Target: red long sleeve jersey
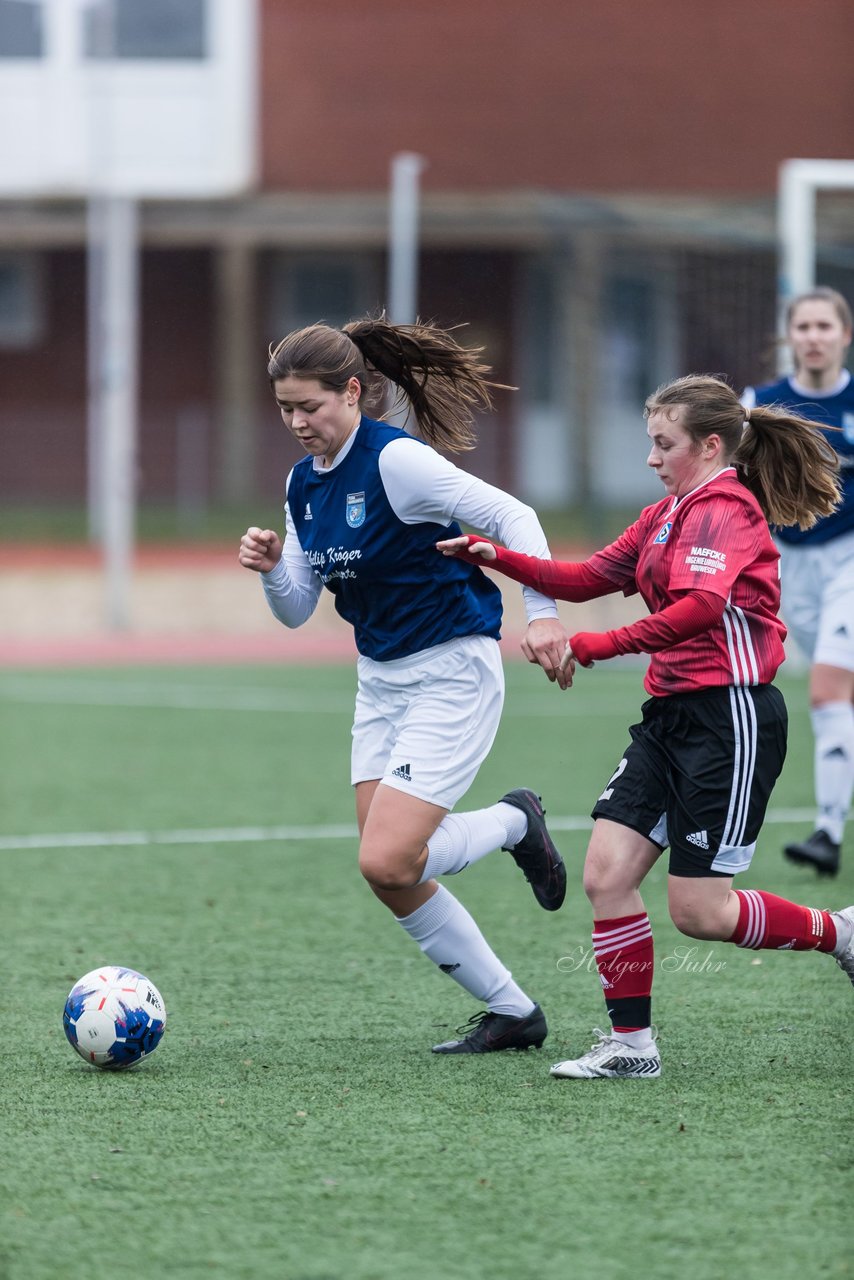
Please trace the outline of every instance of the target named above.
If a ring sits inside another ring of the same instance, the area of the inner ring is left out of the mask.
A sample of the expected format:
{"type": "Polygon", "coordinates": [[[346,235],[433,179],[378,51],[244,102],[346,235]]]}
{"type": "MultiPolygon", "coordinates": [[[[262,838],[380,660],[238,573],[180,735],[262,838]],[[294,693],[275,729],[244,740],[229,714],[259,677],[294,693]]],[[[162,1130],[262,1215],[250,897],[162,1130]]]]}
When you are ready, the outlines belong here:
{"type": "MultiPolygon", "coordinates": [[[[785,627],[779,617],[779,557],[758,502],[738,478],[734,468],[727,468],[681,499],[669,496],[644,510],[637,521],[614,542],[585,562],[587,566],[607,579],[628,596],[639,592],[653,615],[695,590],[717,594],[726,602],[721,622],[703,633],[651,655],[644,687],[655,697],[718,686],[763,684],[772,681],[784,658],[785,627]]],[[[556,562],[541,562],[550,569],[530,584],[560,598],[560,570],[556,562]]]]}

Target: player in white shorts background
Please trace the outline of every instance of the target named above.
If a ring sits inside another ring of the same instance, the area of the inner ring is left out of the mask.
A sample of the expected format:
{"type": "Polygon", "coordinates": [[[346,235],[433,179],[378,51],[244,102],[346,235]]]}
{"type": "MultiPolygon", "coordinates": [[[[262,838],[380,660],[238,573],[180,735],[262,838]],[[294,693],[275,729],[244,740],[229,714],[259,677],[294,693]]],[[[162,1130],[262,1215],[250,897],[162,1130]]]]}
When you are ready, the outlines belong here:
{"type": "Polygon", "coordinates": [[[814,867],[818,873],[834,875],[838,869],[845,824],[854,788],[854,382],[844,364],[852,336],[852,312],[845,298],[836,291],[822,286],[797,296],[787,308],[787,334],[794,361],[793,374],[757,389],[747,388],[742,399],[745,406],[779,404],[815,421],[840,456],[842,500],[838,509],[807,530],[785,528],[773,531],[781,555],[782,617],[810,664],[810,706],[814,739],[815,831],[804,839],[788,844],[783,851],[791,861],[814,867]]]}
{"type": "MultiPolygon", "coordinates": [[[[498,642],[502,605],[500,591],[478,568],[435,556],[435,542],[460,532],[459,520],[533,555],[548,555],[545,535],[531,508],[451,464],[430,445],[453,452],[473,446],[472,410],[490,407],[493,387],[478,350],[461,347],[447,331],[429,325],[393,326],[384,317],[353,322],[341,330],[320,323],[288,335],[270,354],[268,372],[283,421],[307,453],[287,477],[286,537],[254,526],[241,538],[240,564],[259,573],[272,613],[289,628],[309,619],[324,588],[334,594],[336,610],[352,625],[359,654],[351,769],[360,835],[359,868],[373,891],[435,965],[485,1005],[454,1038],[433,1047],[438,1054],[465,1054],[540,1047],[548,1031],[543,1012],[496,956],[465,907],[434,877],[458,873],[498,847],[511,851],[542,907],[555,911],[563,902],[566,880],[564,864],[548,833],[539,796],[528,788],[515,789],[487,809],[452,814],[493,744],[501,713],[505,686],[498,642]],[[362,412],[378,391],[378,374],[409,400],[421,440],[362,412]]],[[[522,646],[527,657],[565,688],[560,664],[566,637],[553,600],[525,591],[528,626],[522,646]]]]}

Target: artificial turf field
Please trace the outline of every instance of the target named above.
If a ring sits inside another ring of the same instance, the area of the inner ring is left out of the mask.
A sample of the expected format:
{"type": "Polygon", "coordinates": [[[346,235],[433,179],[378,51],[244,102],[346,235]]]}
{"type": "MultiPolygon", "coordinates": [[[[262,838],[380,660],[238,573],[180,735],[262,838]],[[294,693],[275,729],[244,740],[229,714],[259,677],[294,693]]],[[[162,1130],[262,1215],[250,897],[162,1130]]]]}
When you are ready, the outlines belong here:
{"type": "MultiPolygon", "coordinates": [[[[851,1218],[851,986],[829,957],[749,951],[682,938],[666,917],[664,868],[652,873],[645,896],[657,942],[654,1012],[664,1064],[660,1081],[554,1081],[548,1064],[586,1049],[606,1016],[589,948],[590,917],[579,882],[589,808],[618,760],[642,696],[638,669],[581,671],[575,689],[563,695],[525,664],[509,664],[507,709],[497,744],[461,808],[482,806],[518,784],[540,788],[570,872],[568,902],[554,917],[540,910],[509,856],[498,852],[447,883],[472,911],[488,939],[549,1017],[551,1033],[542,1052],[447,1058],[428,1051],[478,1008],[466,993],[434,969],[374,899],[358,875],[348,768],[352,667],[1,672],[0,899],[0,1277],[4,1280],[74,1279],[112,1273],[284,1280],[499,1280],[593,1276],[607,1280],[854,1276],[851,1218]],[[60,1027],[63,1001],[75,979],[103,962],[138,968],[158,984],[170,1012],[166,1035],[153,1058],[127,1073],[98,1072],[72,1053],[60,1027]]],[[[818,907],[854,903],[854,847],[838,880],[824,883],[780,858],[781,842],[811,829],[812,752],[803,679],[782,680],[791,712],[790,753],[751,872],[739,880],[818,907]]]]}

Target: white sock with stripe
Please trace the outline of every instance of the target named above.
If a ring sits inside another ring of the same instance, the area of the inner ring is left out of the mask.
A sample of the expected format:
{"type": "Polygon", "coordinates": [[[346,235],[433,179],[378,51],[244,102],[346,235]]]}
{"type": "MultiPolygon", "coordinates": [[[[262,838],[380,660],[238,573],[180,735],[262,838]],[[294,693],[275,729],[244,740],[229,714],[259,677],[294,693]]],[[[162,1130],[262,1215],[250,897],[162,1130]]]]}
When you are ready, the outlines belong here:
{"type": "Polygon", "coordinates": [[[635,1049],[642,1050],[652,1047],[655,1042],[651,1026],[634,1031],[620,1031],[612,1030],[612,1039],[635,1049]]]}
{"type": "Polygon", "coordinates": [[[411,915],[399,919],[400,926],[418,943],[421,950],[440,968],[477,999],[486,1003],[490,1011],[517,1017],[527,1016],[534,1009],[534,1003],[513,980],[510,973],[490,948],[473,918],[460,902],[440,884],[435,894],[411,915]]]}
{"type": "Polygon", "coordinates": [[[428,854],[424,870],[419,883],[424,883],[440,875],[456,874],[496,849],[514,845],[523,838],[527,830],[527,816],[518,808],[502,801],[482,810],[447,814],[427,842],[428,854]]]}

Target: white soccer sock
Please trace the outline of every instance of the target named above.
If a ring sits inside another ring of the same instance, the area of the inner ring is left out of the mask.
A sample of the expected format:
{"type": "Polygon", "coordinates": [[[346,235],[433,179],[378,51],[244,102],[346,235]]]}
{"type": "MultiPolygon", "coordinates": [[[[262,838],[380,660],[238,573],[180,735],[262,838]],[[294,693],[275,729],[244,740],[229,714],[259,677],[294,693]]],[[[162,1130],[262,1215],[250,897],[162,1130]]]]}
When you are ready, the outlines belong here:
{"type": "Polygon", "coordinates": [[[514,846],[527,832],[527,817],[521,809],[503,802],[499,802],[489,808],[457,814],[448,813],[427,842],[428,854],[424,870],[419,883],[424,883],[440,875],[456,874],[492,851],[505,846],[514,846]]]}
{"type": "Polygon", "coordinates": [[[486,1003],[490,1011],[520,1017],[526,1016],[534,1009],[534,1004],[512,979],[511,974],[491,950],[474,920],[462,904],[441,885],[430,899],[410,915],[399,919],[399,923],[432,961],[477,999],[486,1003]]]}
{"type": "Polygon", "coordinates": [[[841,843],[848,811],[854,789],[854,706],[849,702],[829,702],[811,709],[811,718],[815,741],[814,763],[815,789],[818,812],[816,823],[817,828],[824,830],[835,843],[841,843]]]}
{"type": "Polygon", "coordinates": [[[632,1048],[641,1050],[651,1047],[654,1043],[651,1027],[647,1027],[632,1031],[612,1031],[612,1038],[632,1048]]]}

